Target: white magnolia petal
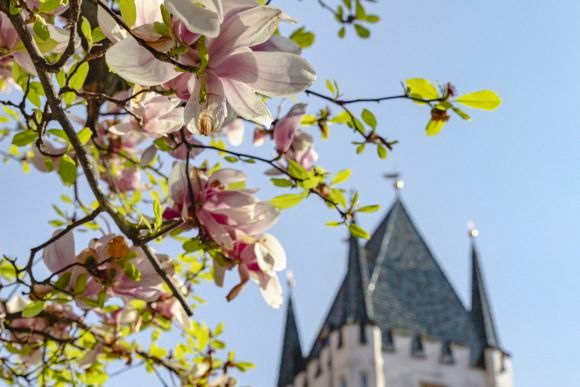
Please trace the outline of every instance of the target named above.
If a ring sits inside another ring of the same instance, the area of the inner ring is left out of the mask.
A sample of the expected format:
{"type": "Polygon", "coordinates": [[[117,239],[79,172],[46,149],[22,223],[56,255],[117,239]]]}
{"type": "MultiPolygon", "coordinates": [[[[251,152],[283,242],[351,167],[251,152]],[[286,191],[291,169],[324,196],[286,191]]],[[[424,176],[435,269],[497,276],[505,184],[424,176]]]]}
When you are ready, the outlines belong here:
{"type": "Polygon", "coordinates": [[[239,116],[243,118],[254,122],[267,128],[271,125],[273,120],[271,114],[266,106],[255,93],[254,90],[245,84],[232,79],[223,79],[222,83],[224,87],[224,92],[229,103],[239,116]]]}
{"type": "Polygon", "coordinates": [[[197,0],[196,2],[179,0],[165,0],[165,5],[172,14],[181,20],[188,30],[192,32],[201,34],[211,38],[217,37],[219,33],[220,23],[223,19],[223,12],[221,0],[197,0]]]}
{"type": "MultiPolygon", "coordinates": [[[[68,232],[54,242],[44,248],[43,257],[44,262],[48,269],[53,273],[55,273],[72,264],[75,263],[76,258],[74,237],[72,232],[68,232]]],[[[57,230],[53,235],[53,237],[62,232],[64,230],[57,230]]]]}
{"type": "Polygon", "coordinates": [[[135,0],[136,14],[135,28],[147,24],[153,24],[156,22],[163,22],[160,6],[163,4],[164,0],[135,0]]]}
{"type": "Polygon", "coordinates": [[[97,13],[97,17],[98,23],[102,31],[107,38],[113,43],[115,43],[126,38],[128,35],[127,31],[117,24],[113,17],[101,7],[99,5],[97,13]]]}
{"type": "Polygon", "coordinates": [[[246,47],[251,47],[266,42],[273,34],[277,28],[283,14],[282,10],[267,6],[259,6],[242,11],[233,15],[225,21],[221,28],[219,36],[211,42],[208,48],[210,56],[214,64],[219,64],[222,60],[224,56],[235,51],[239,48],[246,47]]]}
{"type": "Polygon", "coordinates": [[[158,60],[148,51],[144,48],[131,36],[114,44],[106,53],[106,60],[111,70],[123,78],[131,82],[145,86],[155,86],[169,81],[182,74],[177,72],[172,64],[158,60]]]}
{"type": "Polygon", "coordinates": [[[225,275],[225,268],[222,266],[214,259],[213,262],[213,272],[214,280],[215,284],[219,287],[223,287],[225,275]]]}
{"type": "Polygon", "coordinates": [[[283,270],[286,268],[287,256],[280,242],[275,237],[270,234],[265,234],[259,238],[259,239],[255,245],[255,252],[259,266],[262,270],[262,265],[270,268],[274,272],[283,270]]]}
{"type": "Polygon", "coordinates": [[[27,305],[31,303],[30,299],[27,298],[19,295],[16,295],[8,300],[5,305],[6,307],[6,311],[9,313],[17,313],[22,311],[26,306],[27,305]]]}
{"type": "Polygon", "coordinates": [[[241,145],[243,141],[245,128],[244,127],[243,121],[239,119],[236,119],[225,127],[226,136],[228,140],[231,145],[236,147],[241,145]]]}
{"type": "Polygon", "coordinates": [[[274,276],[268,277],[264,279],[260,278],[260,290],[263,297],[267,304],[274,308],[278,309],[282,306],[283,302],[283,290],[280,283],[278,278],[275,274],[274,276]]]}
{"type": "Polygon", "coordinates": [[[281,96],[293,94],[303,91],[312,85],[316,79],[316,73],[309,63],[303,58],[292,53],[274,52],[245,52],[232,55],[222,63],[216,71],[219,77],[233,79],[248,85],[260,93],[269,96],[281,96]]]}
{"type": "Polygon", "coordinates": [[[138,125],[132,122],[127,122],[123,123],[120,123],[112,126],[108,128],[108,131],[114,134],[119,136],[123,136],[133,131],[135,131],[139,130],[139,129],[138,125]]]}

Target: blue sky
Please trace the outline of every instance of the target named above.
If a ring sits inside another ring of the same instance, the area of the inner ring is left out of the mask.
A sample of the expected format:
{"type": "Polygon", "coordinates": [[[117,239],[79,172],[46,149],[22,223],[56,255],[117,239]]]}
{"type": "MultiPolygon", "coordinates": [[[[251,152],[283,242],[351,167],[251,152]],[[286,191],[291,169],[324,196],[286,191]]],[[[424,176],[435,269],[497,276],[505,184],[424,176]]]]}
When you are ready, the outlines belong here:
{"type": "MultiPolygon", "coordinates": [[[[373,151],[358,158],[349,144],[354,136],[345,128],[334,128],[330,141],[317,143],[322,165],[335,172],[349,166],[355,173],[348,186],[360,189],[363,202],[383,204],[381,212],[358,220],[372,231],[395,198],[391,183],[381,178],[383,172],[401,171],[407,184],[401,195],[424,237],[464,301],[469,300],[469,246],[465,223],[475,221],[481,233],[478,244],[502,344],[513,356],[517,386],[535,387],[579,385],[577,349],[580,345],[580,281],[580,155],[580,120],[578,94],[580,87],[580,3],[573,1],[523,3],[492,0],[484,2],[407,0],[403,2],[385,1],[367,8],[382,17],[381,23],[373,27],[371,40],[362,41],[351,36],[342,42],[336,38],[336,26],[315,2],[273,1],[317,33],[316,45],[303,53],[317,69],[319,80],[313,89],[324,92],[324,79],[337,79],[347,97],[372,97],[400,93],[400,80],[417,76],[455,84],[459,93],[489,88],[499,92],[504,103],[496,113],[473,112],[470,124],[454,117],[439,136],[427,139],[423,131],[429,112],[405,100],[367,106],[378,116],[381,134],[401,142],[385,162],[378,160],[373,151]]],[[[346,267],[345,230],[323,227],[335,215],[314,198],[286,212],[273,231],[285,245],[297,283],[294,293],[303,345],[308,349],[329,306],[346,267]]],[[[208,285],[203,287],[209,303],[197,312],[200,319],[226,322],[226,340],[241,358],[256,362],[257,368],[241,377],[242,385],[273,386],[277,373],[284,311],[267,308],[255,287],[248,287],[238,299],[228,305],[223,298],[227,291],[208,285]]],[[[2,186],[0,206],[0,251],[21,256],[31,244],[42,242],[52,232],[46,221],[52,218],[50,204],[63,192],[55,177],[34,173],[24,176],[13,166],[0,168],[2,186]]],[[[133,371],[112,380],[110,386],[148,380],[145,375],[133,371]]],[[[249,171],[251,186],[267,183],[259,166],[249,171]]],[[[259,195],[266,199],[281,192],[267,187],[259,195]]],[[[320,106],[317,100],[299,96],[313,107],[320,106]]],[[[236,274],[229,275],[231,285],[236,274]]]]}

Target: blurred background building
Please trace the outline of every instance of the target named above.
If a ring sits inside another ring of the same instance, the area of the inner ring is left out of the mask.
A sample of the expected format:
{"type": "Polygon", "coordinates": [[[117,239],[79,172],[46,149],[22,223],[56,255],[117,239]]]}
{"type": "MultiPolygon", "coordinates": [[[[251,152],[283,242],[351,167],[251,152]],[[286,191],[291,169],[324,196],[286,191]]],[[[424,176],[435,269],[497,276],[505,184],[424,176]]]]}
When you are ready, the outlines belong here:
{"type": "Polygon", "coordinates": [[[469,308],[464,305],[422,237],[401,200],[398,197],[364,248],[355,237],[349,237],[347,272],[309,352],[303,352],[299,336],[295,307],[291,295],[288,303],[277,387],[513,387],[513,380],[510,356],[500,344],[475,242],[478,233],[475,228],[470,228],[471,246],[471,304],[469,308]]]}

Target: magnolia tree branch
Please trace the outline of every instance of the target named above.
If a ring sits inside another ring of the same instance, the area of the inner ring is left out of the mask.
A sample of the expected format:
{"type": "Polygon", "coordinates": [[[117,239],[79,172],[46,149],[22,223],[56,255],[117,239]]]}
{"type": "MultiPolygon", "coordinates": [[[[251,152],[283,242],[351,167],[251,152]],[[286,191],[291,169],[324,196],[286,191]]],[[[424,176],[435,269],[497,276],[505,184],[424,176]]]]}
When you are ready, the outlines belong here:
{"type": "MultiPolygon", "coordinates": [[[[138,229],[124,218],[109,202],[98,184],[92,164],[89,160],[72,124],[64,111],[52,80],[45,66],[46,61],[42,56],[30,32],[27,28],[21,14],[11,14],[9,10],[9,0],[1,0],[0,5],[0,10],[5,13],[12,23],[19,36],[32,59],[39,79],[46,96],[48,105],[54,118],[62,127],[76,153],[77,158],[83,170],[90,188],[103,211],[109,214],[119,229],[135,244],[144,247],[139,239],[138,229]]],[[[169,287],[188,315],[193,315],[192,310],[184,296],[177,288],[173,281],[161,268],[153,254],[145,247],[144,251],[151,264],[169,287]]],[[[78,0],[70,3],[76,2],[78,8],[78,0]]]]}

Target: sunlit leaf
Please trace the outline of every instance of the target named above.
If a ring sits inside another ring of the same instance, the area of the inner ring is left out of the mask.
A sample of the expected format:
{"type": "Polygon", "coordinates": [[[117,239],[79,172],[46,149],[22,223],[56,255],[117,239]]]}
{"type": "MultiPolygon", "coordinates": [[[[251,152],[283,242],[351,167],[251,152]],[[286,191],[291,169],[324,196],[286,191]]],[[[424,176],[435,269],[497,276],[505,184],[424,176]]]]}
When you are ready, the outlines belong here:
{"type": "Polygon", "coordinates": [[[492,111],[496,109],[500,106],[501,102],[500,98],[494,91],[490,90],[482,90],[476,92],[465,94],[455,99],[455,101],[464,105],[468,106],[472,108],[485,110],[492,111]]]}

